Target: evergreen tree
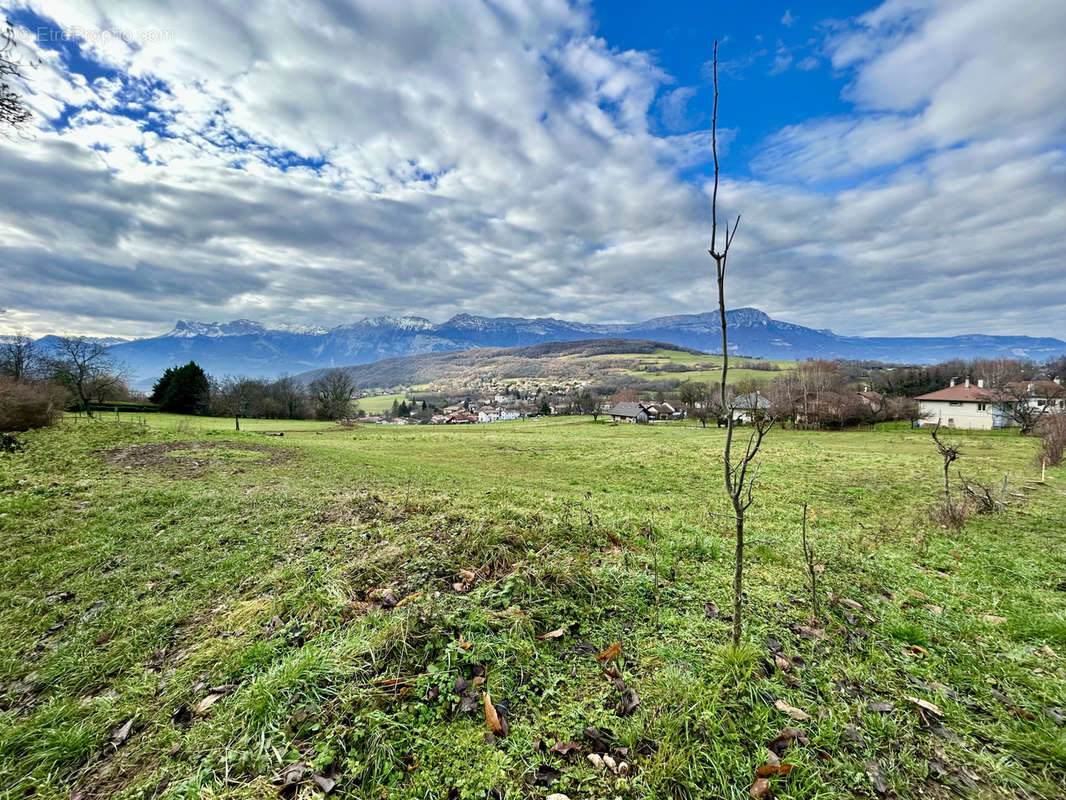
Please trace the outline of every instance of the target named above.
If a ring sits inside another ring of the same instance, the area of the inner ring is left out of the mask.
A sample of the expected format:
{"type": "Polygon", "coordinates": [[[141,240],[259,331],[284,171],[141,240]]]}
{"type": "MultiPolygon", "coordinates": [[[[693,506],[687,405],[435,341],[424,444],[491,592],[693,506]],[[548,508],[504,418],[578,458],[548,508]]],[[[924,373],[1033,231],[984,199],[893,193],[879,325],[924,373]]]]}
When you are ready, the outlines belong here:
{"type": "Polygon", "coordinates": [[[405,400],[400,402],[397,412],[398,416],[403,417],[410,417],[410,411],[408,406],[405,400]]]}
{"type": "Polygon", "coordinates": [[[541,416],[547,416],[551,415],[551,409],[546,399],[542,403],[539,412],[541,416]]]}
{"type": "Polygon", "coordinates": [[[163,411],[182,414],[197,414],[206,412],[209,399],[209,386],[207,377],[202,368],[192,360],[188,364],[177,368],[168,368],[153,388],[151,399],[158,404],[163,411]]]}

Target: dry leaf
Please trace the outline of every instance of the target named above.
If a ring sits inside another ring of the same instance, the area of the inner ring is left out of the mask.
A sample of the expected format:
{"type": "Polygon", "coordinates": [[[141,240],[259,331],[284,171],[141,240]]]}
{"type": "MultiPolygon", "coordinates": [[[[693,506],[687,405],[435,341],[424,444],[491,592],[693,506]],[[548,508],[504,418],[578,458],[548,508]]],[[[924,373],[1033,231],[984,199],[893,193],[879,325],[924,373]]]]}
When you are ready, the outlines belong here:
{"type": "Polygon", "coordinates": [[[906,594],[916,598],[923,601],[931,601],[932,598],[920,591],[913,589],[907,589],[906,594]]]}
{"type": "Polygon", "coordinates": [[[203,714],[216,702],[224,695],[220,693],[212,693],[203,698],[197,706],[195,707],[194,712],[198,714],[203,714]]]}
{"type": "Polygon", "coordinates": [[[600,662],[616,658],[621,654],[621,642],[615,642],[602,652],[596,656],[596,660],[600,662]]]}
{"type": "Polygon", "coordinates": [[[924,657],[929,657],[930,653],[924,648],[916,644],[913,644],[903,650],[906,654],[924,657]]]}
{"type": "Polygon", "coordinates": [[[932,703],[923,699],[909,696],[904,696],[904,699],[914,704],[920,708],[942,718],[943,713],[939,707],[932,703]]]}
{"type": "Polygon", "coordinates": [[[772,740],[767,745],[768,750],[779,757],[793,742],[798,742],[802,745],[809,745],[809,740],[802,730],[792,727],[786,727],[772,740]]]}
{"type": "Polygon", "coordinates": [[[550,639],[559,638],[566,634],[566,627],[561,627],[535,637],[538,639],[550,639]]]}
{"type": "Polygon", "coordinates": [[[469,650],[472,645],[471,642],[464,639],[460,639],[458,643],[460,648],[464,650],[469,650]]]}
{"type": "Polygon", "coordinates": [[[501,719],[495,707],[492,703],[490,693],[487,691],[483,693],[483,702],[486,724],[491,731],[498,736],[505,737],[508,729],[504,720],[501,719]]]}
{"type": "Polygon", "coordinates": [[[787,659],[781,655],[774,653],[774,660],[777,667],[782,670],[787,670],[790,668],[791,662],[787,659]]]}
{"type": "Polygon", "coordinates": [[[758,777],[787,776],[793,768],[792,764],[766,763],[757,768],[756,774],[758,777]]]}
{"type": "Polygon", "coordinates": [[[943,611],[943,608],[940,606],[927,603],[923,606],[932,613],[940,615],[943,611]]]}
{"type": "Polygon", "coordinates": [[[810,719],[810,715],[806,712],[789,704],[782,699],[778,699],[774,704],[776,708],[794,719],[798,721],[805,721],[810,719]]]}
{"type": "Polygon", "coordinates": [[[991,614],[984,614],[980,616],[982,620],[991,624],[1003,624],[1007,622],[1007,618],[991,614]]]}
{"type": "Polygon", "coordinates": [[[128,738],[131,732],[135,720],[132,718],[116,728],[112,734],[110,741],[111,745],[116,748],[120,747],[128,738]]]}
{"type": "Polygon", "coordinates": [[[839,598],[840,603],[849,607],[856,611],[861,611],[863,608],[862,604],[850,599],[846,598],[839,598]]]}
{"type": "Polygon", "coordinates": [[[749,795],[752,798],[766,798],[770,796],[770,784],[768,779],[763,777],[758,777],[754,782],[750,788],[749,795]]]}
{"type": "Polygon", "coordinates": [[[579,751],[581,748],[579,743],[572,741],[562,742],[560,741],[553,745],[548,751],[565,757],[576,751],[579,751]]]}

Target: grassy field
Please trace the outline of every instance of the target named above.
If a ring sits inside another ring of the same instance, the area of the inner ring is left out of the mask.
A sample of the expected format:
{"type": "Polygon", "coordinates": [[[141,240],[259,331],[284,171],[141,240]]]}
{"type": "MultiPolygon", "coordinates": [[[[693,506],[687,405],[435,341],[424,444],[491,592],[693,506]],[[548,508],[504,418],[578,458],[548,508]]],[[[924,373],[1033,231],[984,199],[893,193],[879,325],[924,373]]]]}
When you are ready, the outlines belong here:
{"type": "Polygon", "coordinates": [[[941,469],[927,431],[773,432],[768,440],[751,517],[745,647],[728,648],[732,540],[718,475],[722,432],[679,426],[624,426],[573,418],[475,426],[334,428],[300,421],[281,440],[226,429],[224,423],[154,417],[148,426],[84,420],[23,436],[24,451],[0,456],[0,793],[4,797],[249,798],[310,797],[326,788],[345,798],[542,798],[555,791],[577,798],[746,798],[772,742],[792,772],[768,778],[776,798],[1066,797],[1066,470],[1052,470],[1048,485],[1020,489],[1034,473],[1035,441],[1009,433],[958,433],[963,474],[993,482],[1008,471],[1016,498],[1004,514],[975,516],[957,534],[929,522],[941,469]],[[798,540],[803,502],[808,502],[823,587],[839,599],[812,621],[798,540]],[[505,716],[510,735],[492,737],[486,724],[484,690],[505,716]],[[618,776],[585,760],[602,742],[629,772],[618,776]],[[566,759],[549,748],[572,740],[582,747],[566,759]],[[596,655],[618,642],[615,666],[596,655]]]}
{"type": "MultiPolygon", "coordinates": [[[[648,354],[630,354],[595,356],[587,357],[589,361],[630,360],[633,364],[631,369],[618,370],[618,374],[650,379],[669,378],[685,381],[689,380],[714,383],[721,380],[720,364],[723,358],[719,355],[690,353],[682,351],[660,349],[648,354]],[[692,367],[683,371],[675,371],[679,365],[692,367]]],[[[743,364],[753,360],[740,357],[731,359],[730,382],[734,384],[750,380],[768,382],[797,365],[796,361],[767,361],[779,370],[762,370],[743,368],[743,364]]]]}

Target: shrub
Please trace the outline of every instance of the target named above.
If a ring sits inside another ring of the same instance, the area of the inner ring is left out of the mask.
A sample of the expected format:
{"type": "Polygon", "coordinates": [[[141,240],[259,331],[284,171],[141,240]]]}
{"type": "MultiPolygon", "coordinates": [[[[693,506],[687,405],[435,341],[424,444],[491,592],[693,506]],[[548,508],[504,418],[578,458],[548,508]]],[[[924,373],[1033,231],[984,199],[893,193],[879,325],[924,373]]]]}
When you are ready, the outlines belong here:
{"type": "Polygon", "coordinates": [[[1039,426],[1038,430],[1043,440],[1043,445],[1039,458],[1047,460],[1047,464],[1051,466],[1058,466],[1062,464],[1064,452],[1066,448],[1066,412],[1056,412],[1045,416],[1039,426]]]}
{"type": "Polygon", "coordinates": [[[20,431],[52,425],[60,418],[67,403],[68,399],[62,389],[49,382],[20,382],[7,378],[0,378],[0,431],[20,431]]]}

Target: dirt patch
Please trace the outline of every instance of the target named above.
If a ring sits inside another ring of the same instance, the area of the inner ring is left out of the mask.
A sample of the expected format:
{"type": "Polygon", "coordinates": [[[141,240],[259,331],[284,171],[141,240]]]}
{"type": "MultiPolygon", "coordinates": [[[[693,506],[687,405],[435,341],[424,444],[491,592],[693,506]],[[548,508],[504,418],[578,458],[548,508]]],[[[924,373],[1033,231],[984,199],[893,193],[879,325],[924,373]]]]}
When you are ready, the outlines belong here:
{"type": "Polygon", "coordinates": [[[197,477],[212,472],[224,471],[233,474],[244,472],[248,466],[280,463],[291,457],[288,451],[275,447],[250,443],[226,442],[183,441],[179,442],[161,442],[126,446],[97,452],[109,464],[129,472],[148,470],[158,471],[173,477],[197,477]]]}

